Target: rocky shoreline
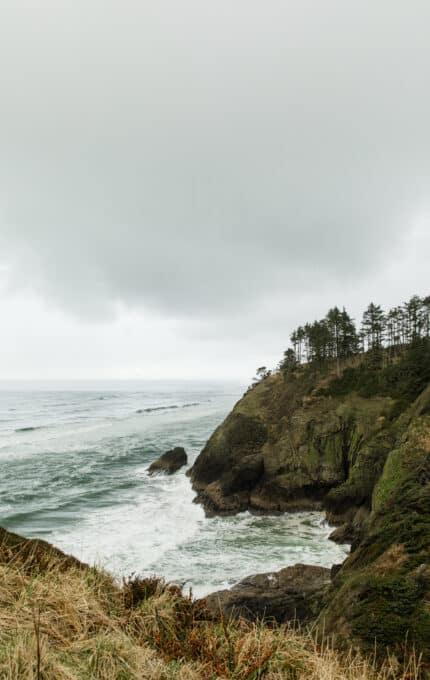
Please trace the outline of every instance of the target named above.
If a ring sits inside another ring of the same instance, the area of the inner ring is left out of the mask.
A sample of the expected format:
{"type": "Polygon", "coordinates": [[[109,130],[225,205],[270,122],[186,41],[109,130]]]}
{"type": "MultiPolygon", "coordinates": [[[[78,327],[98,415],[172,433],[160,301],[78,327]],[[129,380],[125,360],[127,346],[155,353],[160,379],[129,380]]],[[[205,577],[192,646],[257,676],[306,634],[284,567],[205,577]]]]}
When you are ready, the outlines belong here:
{"type": "Polygon", "coordinates": [[[331,572],[304,565],[289,567],[276,573],[250,576],[229,590],[211,594],[207,599],[209,607],[226,615],[312,623],[316,629],[335,636],[338,643],[355,644],[370,651],[376,645],[383,650],[388,646],[399,653],[406,640],[427,658],[430,650],[430,385],[407,402],[396,399],[395,393],[362,395],[342,384],[342,376],[303,369],[287,376],[278,373],[267,377],[247,392],[213,434],[189,472],[196,498],[208,515],[226,515],[248,510],[255,513],[272,514],[305,510],[324,510],[329,523],[335,527],[330,537],[334,541],[351,544],[351,551],[342,565],[333,565],[331,572]]]}
{"type": "Polygon", "coordinates": [[[242,580],[231,588],[213,593],[202,600],[207,608],[215,615],[221,613],[226,619],[242,617],[251,620],[257,620],[274,621],[280,624],[287,623],[291,625],[295,623],[303,624],[313,622],[322,607],[331,582],[331,570],[327,568],[302,564],[297,564],[275,572],[266,573],[249,576],[242,580]]]}

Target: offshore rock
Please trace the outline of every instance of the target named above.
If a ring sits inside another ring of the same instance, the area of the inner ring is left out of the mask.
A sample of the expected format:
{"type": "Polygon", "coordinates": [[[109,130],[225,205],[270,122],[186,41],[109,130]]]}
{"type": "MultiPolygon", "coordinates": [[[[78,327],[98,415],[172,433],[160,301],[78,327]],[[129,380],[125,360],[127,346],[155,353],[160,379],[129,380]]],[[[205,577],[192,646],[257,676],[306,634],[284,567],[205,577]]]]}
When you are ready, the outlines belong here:
{"type": "Polygon", "coordinates": [[[175,447],[165,453],[157,459],[149,466],[148,471],[151,475],[159,473],[164,473],[170,475],[174,473],[182,467],[187,464],[187,455],[183,447],[175,447]]]}
{"type": "Polygon", "coordinates": [[[315,620],[322,608],[327,590],[330,583],[330,570],[322,567],[297,564],[272,573],[259,574],[247,577],[228,590],[224,590],[210,594],[205,600],[207,608],[215,615],[221,615],[226,618],[241,616],[251,620],[271,619],[279,623],[293,622],[308,623],[315,620]]]}

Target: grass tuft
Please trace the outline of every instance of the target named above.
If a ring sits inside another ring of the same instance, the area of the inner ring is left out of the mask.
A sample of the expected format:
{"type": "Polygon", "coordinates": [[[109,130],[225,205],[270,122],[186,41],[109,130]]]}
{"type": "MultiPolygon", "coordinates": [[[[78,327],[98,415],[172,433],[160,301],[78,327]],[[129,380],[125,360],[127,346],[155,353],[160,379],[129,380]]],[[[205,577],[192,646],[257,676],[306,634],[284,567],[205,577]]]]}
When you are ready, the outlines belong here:
{"type": "Polygon", "coordinates": [[[405,667],[399,667],[394,660],[388,658],[382,668],[355,651],[341,656],[327,641],[317,643],[311,633],[282,626],[277,627],[240,620],[231,621],[213,618],[201,603],[183,595],[180,588],[156,578],[141,579],[134,577],[124,581],[121,587],[105,572],[69,563],[65,569],[63,558],[53,556],[41,566],[27,551],[9,556],[4,552],[0,560],[0,679],[5,680],[208,680],[393,680],[417,680],[424,675],[418,659],[412,657],[405,667]]]}

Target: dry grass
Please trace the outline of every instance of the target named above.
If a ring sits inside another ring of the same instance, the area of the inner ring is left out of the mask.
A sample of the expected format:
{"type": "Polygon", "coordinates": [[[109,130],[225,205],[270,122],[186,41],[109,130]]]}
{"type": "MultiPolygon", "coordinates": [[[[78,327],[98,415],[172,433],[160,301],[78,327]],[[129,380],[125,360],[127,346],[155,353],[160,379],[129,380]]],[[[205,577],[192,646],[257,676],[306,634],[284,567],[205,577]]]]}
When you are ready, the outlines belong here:
{"type": "Polygon", "coordinates": [[[412,659],[408,668],[401,669],[388,659],[383,669],[377,669],[372,662],[352,653],[341,658],[328,644],[317,645],[311,635],[281,627],[275,628],[243,621],[227,622],[213,620],[201,605],[183,596],[177,587],[168,585],[157,579],[129,580],[120,588],[108,574],[92,569],[69,566],[66,570],[61,559],[53,557],[40,568],[33,562],[29,565],[28,558],[8,560],[0,559],[0,678],[6,680],[88,680],[92,679],[105,680],[213,680],[217,679],[248,680],[385,680],[394,679],[415,680],[423,676],[418,664],[412,659]]]}

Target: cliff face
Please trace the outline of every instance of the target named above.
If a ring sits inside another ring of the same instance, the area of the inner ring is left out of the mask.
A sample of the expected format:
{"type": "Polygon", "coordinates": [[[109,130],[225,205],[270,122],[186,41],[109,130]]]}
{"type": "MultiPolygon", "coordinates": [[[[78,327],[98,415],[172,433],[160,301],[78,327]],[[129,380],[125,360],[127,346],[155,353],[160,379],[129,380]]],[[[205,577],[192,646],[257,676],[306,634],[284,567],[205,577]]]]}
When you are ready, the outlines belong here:
{"type": "Polygon", "coordinates": [[[328,379],[320,376],[299,374],[286,379],[280,374],[274,374],[247,392],[213,434],[192,468],[190,475],[199,500],[208,512],[224,514],[246,509],[267,512],[322,508],[333,489],[343,488],[331,501],[332,519],[340,520],[345,513],[364,505],[370,506],[371,493],[375,479],[381,471],[386,457],[393,443],[393,438],[387,425],[394,401],[389,397],[362,398],[352,392],[347,398],[324,395],[324,386],[328,379]]]}
{"type": "MultiPolygon", "coordinates": [[[[356,389],[348,389],[335,377],[301,369],[287,378],[279,374],[271,376],[246,393],[210,439],[191,470],[191,479],[198,494],[197,499],[210,513],[230,513],[246,509],[269,512],[314,508],[324,508],[330,521],[341,526],[336,531],[340,539],[346,536],[352,541],[351,553],[337,572],[317,620],[322,631],[370,649],[377,643],[383,651],[388,646],[400,654],[406,643],[415,647],[426,659],[430,659],[430,385],[424,389],[418,380],[407,398],[399,398],[396,383],[391,391],[372,389],[373,393],[362,397],[356,389]]],[[[421,370],[427,375],[429,368],[426,364],[421,370]]]]}
{"type": "Polygon", "coordinates": [[[320,626],[328,633],[333,632],[350,643],[352,638],[370,649],[376,640],[380,646],[399,650],[405,645],[412,645],[430,661],[430,385],[396,423],[397,438],[373,490],[370,516],[360,538],[336,575],[324,609],[319,616],[320,626]]]}

